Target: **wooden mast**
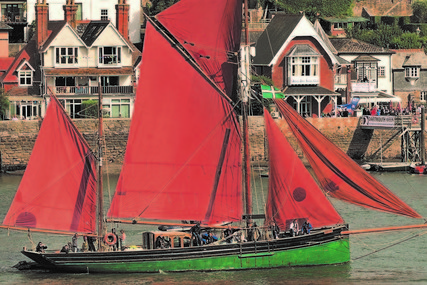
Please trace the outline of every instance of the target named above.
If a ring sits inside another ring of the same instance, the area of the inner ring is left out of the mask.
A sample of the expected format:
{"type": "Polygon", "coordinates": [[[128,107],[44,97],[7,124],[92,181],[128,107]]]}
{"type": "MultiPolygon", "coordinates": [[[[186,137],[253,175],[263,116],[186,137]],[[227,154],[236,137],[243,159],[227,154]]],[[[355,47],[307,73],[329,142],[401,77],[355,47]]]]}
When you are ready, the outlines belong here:
{"type": "Polygon", "coordinates": [[[250,60],[249,45],[248,14],[248,1],[246,0],[244,2],[245,33],[245,44],[241,51],[241,93],[242,107],[243,141],[243,171],[242,176],[245,195],[245,205],[247,225],[249,225],[252,221],[252,197],[250,185],[250,154],[249,145],[248,122],[248,100],[250,89],[250,73],[249,64],[250,60]]]}
{"type": "Polygon", "coordinates": [[[420,145],[421,161],[421,165],[425,166],[425,138],[424,131],[425,133],[425,112],[424,108],[421,108],[421,114],[420,123],[421,128],[420,141],[420,145]]]}
{"type": "Polygon", "coordinates": [[[101,251],[103,247],[102,244],[102,238],[105,234],[103,208],[104,204],[103,197],[103,174],[102,167],[103,155],[102,151],[103,135],[103,123],[102,100],[102,92],[101,79],[99,76],[98,80],[98,84],[99,96],[98,101],[99,110],[98,117],[99,121],[98,132],[98,181],[97,185],[98,191],[97,190],[98,200],[98,237],[99,235],[98,244],[98,250],[101,251]]]}

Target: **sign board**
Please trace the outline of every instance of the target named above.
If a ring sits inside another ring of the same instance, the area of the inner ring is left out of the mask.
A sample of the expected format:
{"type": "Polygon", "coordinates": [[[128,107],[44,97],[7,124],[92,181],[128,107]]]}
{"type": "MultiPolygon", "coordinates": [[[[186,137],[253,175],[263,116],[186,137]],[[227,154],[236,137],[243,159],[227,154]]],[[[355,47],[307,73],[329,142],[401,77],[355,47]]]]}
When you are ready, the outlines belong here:
{"type": "Polygon", "coordinates": [[[387,127],[394,128],[395,126],[395,116],[362,116],[361,122],[361,126],[378,127],[387,127]]]}

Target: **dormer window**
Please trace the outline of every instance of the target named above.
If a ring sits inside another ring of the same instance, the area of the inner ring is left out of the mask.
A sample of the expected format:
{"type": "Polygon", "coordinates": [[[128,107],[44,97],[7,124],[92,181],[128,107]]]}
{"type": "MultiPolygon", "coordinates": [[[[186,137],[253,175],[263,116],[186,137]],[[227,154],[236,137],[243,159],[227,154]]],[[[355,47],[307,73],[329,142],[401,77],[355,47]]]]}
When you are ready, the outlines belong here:
{"type": "Polygon", "coordinates": [[[287,56],[288,62],[288,77],[289,85],[318,85],[320,81],[319,74],[319,60],[320,54],[308,45],[297,45],[291,50],[287,56]]]}
{"type": "Polygon", "coordinates": [[[23,70],[19,71],[19,85],[22,86],[31,86],[32,84],[32,71],[30,70],[23,70]]]}
{"type": "Polygon", "coordinates": [[[99,63],[103,65],[119,65],[121,62],[121,47],[100,47],[99,50],[99,63]]]}
{"type": "Polygon", "coordinates": [[[343,29],[347,28],[347,23],[337,22],[338,23],[334,23],[334,30],[345,30],[343,29]]]}
{"type": "Polygon", "coordinates": [[[57,47],[55,50],[55,61],[57,65],[77,65],[78,63],[78,48],[76,47],[57,47]]]}
{"type": "Polygon", "coordinates": [[[419,76],[419,68],[417,67],[405,67],[405,77],[410,78],[418,78],[419,76]]]}

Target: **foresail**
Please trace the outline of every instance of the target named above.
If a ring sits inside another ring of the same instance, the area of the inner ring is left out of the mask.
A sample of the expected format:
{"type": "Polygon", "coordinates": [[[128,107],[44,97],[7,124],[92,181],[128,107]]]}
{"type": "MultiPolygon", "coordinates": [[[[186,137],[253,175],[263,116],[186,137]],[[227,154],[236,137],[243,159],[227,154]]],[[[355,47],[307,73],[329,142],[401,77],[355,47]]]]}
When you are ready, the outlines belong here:
{"type": "Polygon", "coordinates": [[[160,13],[156,17],[159,21],[182,45],[212,80],[230,97],[232,97],[232,89],[236,74],[237,67],[236,56],[240,46],[240,40],[242,21],[242,2],[239,0],[182,0],[160,13]]]}
{"type": "Polygon", "coordinates": [[[283,100],[274,100],[281,113],[284,117],[302,149],[323,189],[331,196],[357,205],[378,210],[411,217],[416,218],[422,218],[422,217],[384,186],[370,175],[308,122],[303,118],[290,106],[283,100]]]}
{"type": "Polygon", "coordinates": [[[113,218],[178,220],[199,220],[212,223],[222,221],[240,220],[242,210],[240,160],[240,138],[238,121],[232,107],[212,83],[201,75],[165,38],[152,24],[147,23],[140,79],[138,86],[134,110],[123,167],[112,203],[107,216],[113,218]],[[221,166],[218,176],[218,166],[221,160],[221,166]],[[229,140],[225,137],[229,131],[229,140]]]}
{"type": "Polygon", "coordinates": [[[269,182],[268,195],[266,207],[266,218],[267,222],[275,221],[282,229],[288,228],[291,221],[295,218],[301,223],[308,218],[314,227],[318,227],[339,224],[344,222],[312,177],[268,112],[265,109],[264,114],[268,140],[269,166],[269,182]]]}
{"type": "Polygon", "coordinates": [[[69,118],[60,104],[55,97],[51,97],[51,101],[49,105],[36,141],[27,167],[11,206],[2,224],[13,227],[45,229],[61,231],[93,233],[95,229],[96,205],[96,187],[95,160],[86,142],[69,118]]]}

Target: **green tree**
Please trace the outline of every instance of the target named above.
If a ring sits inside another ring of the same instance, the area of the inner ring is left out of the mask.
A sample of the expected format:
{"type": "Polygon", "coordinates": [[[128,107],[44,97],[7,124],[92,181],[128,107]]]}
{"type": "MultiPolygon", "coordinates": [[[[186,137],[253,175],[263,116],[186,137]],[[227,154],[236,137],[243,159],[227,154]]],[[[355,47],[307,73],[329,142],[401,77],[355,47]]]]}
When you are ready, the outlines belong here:
{"type": "Polygon", "coordinates": [[[99,109],[98,106],[98,100],[87,100],[82,102],[82,110],[80,113],[86,118],[98,118],[99,109]]]}
{"type": "Polygon", "coordinates": [[[306,15],[309,19],[313,21],[317,16],[324,17],[339,17],[352,16],[353,14],[352,9],[354,5],[353,0],[343,0],[339,1],[333,0],[301,0],[297,1],[293,0],[277,0],[276,5],[279,9],[287,13],[292,14],[297,14],[304,10],[306,15]]]}
{"type": "Polygon", "coordinates": [[[413,21],[416,23],[426,23],[427,21],[427,1],[425,0],[419,0],[412,3],[411,7],[413,11],[413,21]]]}
{"type": "Polygon", "coordinates": [[[153,16],[161,12],[167,8],[180,1],[178,0],[151,0],[151,1],[147,3],[147,8],[148,14],[149,16],[153,16]]]}
{"type": "Polygon", "coordinates": [[[4,90],[5,89],[0,88],[0,118],[2,118],[3,119],[6,114],[6,113],[9,109],[9,107],[10,103],[6,94],[4,90]]]}

